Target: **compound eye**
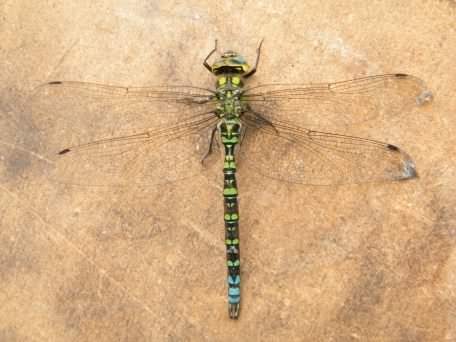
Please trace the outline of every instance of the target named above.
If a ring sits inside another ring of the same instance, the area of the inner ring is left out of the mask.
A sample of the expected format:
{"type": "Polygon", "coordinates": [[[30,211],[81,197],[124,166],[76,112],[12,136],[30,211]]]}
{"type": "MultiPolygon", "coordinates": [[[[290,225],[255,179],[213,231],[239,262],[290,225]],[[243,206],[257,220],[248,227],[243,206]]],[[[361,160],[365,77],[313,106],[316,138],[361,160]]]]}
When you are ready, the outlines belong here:
{"type": "Polygon", "coordinates": [[[232,61],[237,64],[242,65],[240,64],[245,64],[246,62],[245,58],[239,55],[235,55],[237,56],[233,56],[232,61]]]}

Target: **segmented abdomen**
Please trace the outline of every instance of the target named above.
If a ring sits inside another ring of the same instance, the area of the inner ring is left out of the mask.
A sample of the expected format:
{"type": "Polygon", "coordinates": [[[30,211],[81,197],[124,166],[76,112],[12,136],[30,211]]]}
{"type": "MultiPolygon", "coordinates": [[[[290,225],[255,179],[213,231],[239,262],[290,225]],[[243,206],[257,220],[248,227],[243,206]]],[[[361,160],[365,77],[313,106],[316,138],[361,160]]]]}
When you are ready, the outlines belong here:
{"type": "Polygon", "coordinates": [[[228,292],[229,314],[230,318],[237,318],[239,314],[240,302],[240,263],[239,240],[239,226],[238,195],[236,180],[236,166],[234,152],[235,146],[238,142],[240,128],[237,122],[233,124],[228,122],[226,125],[221,125],[221,138],[225,148],[224,171],[224,188],[223,192],[224,198],[224,211],[225,237],[227,256],[228,280],[228,292]]]}

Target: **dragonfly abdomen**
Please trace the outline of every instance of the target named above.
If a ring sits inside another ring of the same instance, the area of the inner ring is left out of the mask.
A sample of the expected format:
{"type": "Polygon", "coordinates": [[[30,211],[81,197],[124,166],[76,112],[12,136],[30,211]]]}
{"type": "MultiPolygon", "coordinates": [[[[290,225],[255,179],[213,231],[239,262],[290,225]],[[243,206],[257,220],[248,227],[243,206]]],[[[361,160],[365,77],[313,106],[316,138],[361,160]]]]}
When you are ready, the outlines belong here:
{"type": "Polygon", "coordinates": [[[223,192],[224,200],[224,210],[225,238],[227,257],[228,279],[228,296],[229,314],[230,318],[234,319],[238,318],[240,303],[240,262],[239,239],[239,221],[238,198],[238,192],[236,180],[236,165],[234,152],[236,144],[239,142],[240,130],[240,124],[238,119],[222,119],[219,126],[221,140],[224,146],[225,150],[224,166],[223,170],[224,176],[224,188],[223,192]]]}

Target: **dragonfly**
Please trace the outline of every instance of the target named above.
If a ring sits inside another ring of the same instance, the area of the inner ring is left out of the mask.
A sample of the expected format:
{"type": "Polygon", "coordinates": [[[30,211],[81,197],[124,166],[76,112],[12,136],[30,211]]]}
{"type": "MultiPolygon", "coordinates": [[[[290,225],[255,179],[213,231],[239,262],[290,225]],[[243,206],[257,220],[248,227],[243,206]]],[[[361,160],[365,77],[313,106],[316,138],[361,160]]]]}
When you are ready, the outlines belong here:
{"type": "Polygon", "coordinates": [[[210,158],[218,153],[223,159],[223,198],[227,272],[228,312],[230,318],[237,319],[240,311],[241,287],[238,190],[237,181],[238,159],[240,167],[274,180],[307,185],[333,185],[406,180],[417,176],[415,163],[405,151],[390,143],[328,131],[361,125],[378,119],[391,120],[405,112],[410,112],[432,101],[432,93],[421,79],[411,75],[400,73],[376,75],[329,83],[245,85],[256,72],[259,65],[262,39],[257,46],[255,63],[252,68],[243,56],[231,50],[223,52],[211,65],[208,60],[217,52],[217,40],[202,64],[215,78],[215,87],[211,89],[187,85],[179,86],[126,87],[74,81],[52,81],[39,86],[39,99],[51,101],[53,110],[59,110],[61,115],[53,120],[46,120],[45,125],[60,125],[66,133],[78,127],[79,115],[90,113],[91,121],[88,130],[75,135],[65,134],[64,139],[56,138],[51,143],[56,146],[55,179],[74,184],[99,184],[128,186],[153,184],[182,180],[205,169],[210,158]]]}

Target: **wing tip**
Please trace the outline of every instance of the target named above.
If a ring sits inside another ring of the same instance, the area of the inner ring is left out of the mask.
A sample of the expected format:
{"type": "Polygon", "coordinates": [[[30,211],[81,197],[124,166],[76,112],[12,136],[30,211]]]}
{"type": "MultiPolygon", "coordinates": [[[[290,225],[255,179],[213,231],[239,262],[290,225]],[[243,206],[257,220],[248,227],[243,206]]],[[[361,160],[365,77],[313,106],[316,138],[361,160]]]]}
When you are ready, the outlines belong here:
{"type": "Polygon", "coordinates": [[[431,91],[427,89],[423,91],[416,97],[416,104],[419,106],[423,106],[433,101],[434,96],[432,92],[432,91],[431,91]]]}
{"type": "Polygon", "coordinates": [[[414,162],[409,155],[396,146],[391,144],[386,144],[386,148],[394,153],[398,153],[402,155],[401,158],[403,158],[402,165],[402,167],[397,171],[399,171],[394,179],[399,181],[411,179],[418,178],[418,174],[416,168],[416,166],[414,162]]]}
{"type": "Polygon", "coordinates": [[[418,178],[418,174],[417,172],[415,163],[410,159],[407,159],[404,163],[404,167],[403,167],[401,180],[404,180],[418,178]]]}
{"type": "Polygon", "coordinates": [[[400,173],[396,179],[401,181],[418,178],[418,175],[415,163],[414,162],[408,155],[404,155],[406,156],[406,158],[403,162],[402,169],[401,167],[400,173]]]}
{"type": "Polygon", "coordinates": [[[431,90],[427,89],[427,87],[424,81],[412,75],[403,73],[396,73],[395,72],[394,77],[401,79],[411,79],[420,84],[421,91],[416,97],[416,103],[418,106],[422,106],[433,101],[434,96],[431,90]]]}

